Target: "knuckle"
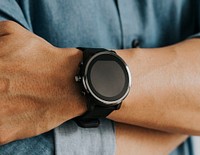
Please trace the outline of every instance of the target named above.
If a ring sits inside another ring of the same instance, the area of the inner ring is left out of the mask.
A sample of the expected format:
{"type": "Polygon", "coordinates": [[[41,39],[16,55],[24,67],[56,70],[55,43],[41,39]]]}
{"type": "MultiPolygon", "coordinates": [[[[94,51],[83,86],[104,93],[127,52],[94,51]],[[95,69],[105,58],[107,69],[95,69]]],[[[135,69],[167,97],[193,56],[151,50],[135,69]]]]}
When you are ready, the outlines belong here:
{"type": "Polygon", "coordinates": [[[15,22],[10,20],[6,20],[8,21],[4,21],[4,26],[7,27],[11,27],[11,28],[19,25],[15,22]]]}
{"type": "Polygon", "coordinates": [[[2,21],[1,25],[2,25],[3,30],[8,33],[14,33],[17,27],[18,29],[19,25],[19,24],[13,21],[9,20],[5,21],[2,21]]]}
{"type": "Polygon", "coordinates": [[[29,47],[38,48],[40,48],[43,44],[43,43],[39,38],[34,36],[30,36],[29,39],[29,47]]]}

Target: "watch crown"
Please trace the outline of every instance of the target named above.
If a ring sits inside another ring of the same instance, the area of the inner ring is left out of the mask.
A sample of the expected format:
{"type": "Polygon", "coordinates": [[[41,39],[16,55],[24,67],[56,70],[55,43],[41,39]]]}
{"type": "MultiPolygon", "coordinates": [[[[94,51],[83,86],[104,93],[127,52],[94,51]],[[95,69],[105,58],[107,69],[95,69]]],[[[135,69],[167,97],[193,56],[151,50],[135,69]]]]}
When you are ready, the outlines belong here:
{"type": "Polygon", "coordinates": [[[75,77],[75,81],[78,82],[80,82],[82,78],[80,77],[82,76],[76,75],[75,77]]]}

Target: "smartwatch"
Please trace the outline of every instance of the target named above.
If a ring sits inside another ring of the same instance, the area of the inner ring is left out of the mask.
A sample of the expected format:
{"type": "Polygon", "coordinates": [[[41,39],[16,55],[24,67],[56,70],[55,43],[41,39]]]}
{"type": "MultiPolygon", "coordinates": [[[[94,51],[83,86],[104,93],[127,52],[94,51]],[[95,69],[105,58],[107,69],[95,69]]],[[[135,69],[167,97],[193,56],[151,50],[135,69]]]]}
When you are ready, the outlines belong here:
{"type": "Polygon", "coordinates": [[[87,102],[87,111],[82,115],[75,118],[76,123],[81,127],[87,128],[98,127],[100,123],[99,118],[104,118],[110,114],[114,110],[120,109],[122,102],[128,94],[130,90],[131,84],[131,77],[129,69],[127,65],[121,57],[117,55],[115,51],[99,48],[88,48],[78,47],[79,50],[83,52],[83,58],[79,66],[79,70],[77,75],[75,76],[75,80],[79,85],[82,95],[86,96],[87,102]]]}

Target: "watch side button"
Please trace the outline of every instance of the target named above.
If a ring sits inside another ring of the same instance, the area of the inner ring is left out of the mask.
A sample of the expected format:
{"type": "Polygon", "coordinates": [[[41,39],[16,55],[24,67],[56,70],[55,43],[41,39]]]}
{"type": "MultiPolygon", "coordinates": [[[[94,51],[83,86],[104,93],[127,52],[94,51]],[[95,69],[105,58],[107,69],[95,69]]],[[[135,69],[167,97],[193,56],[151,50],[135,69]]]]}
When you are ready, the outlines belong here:
{"type": "Polygon", "coordinates": [[[85,97],[86,93],[85,91],[81,91],[82,95],[84,95],[85,97]]]}
{"type": "Polygon", "coordinates": [[[81,76],[76,75],[75,77],[75,81],[78,82],[80,82],[82,78],[81,77],[81,76]]]}
{"type": "Polygon", "coordinates": [[[80,64],[79,62],[79,67],[82,67],[83,66],[83,62],[81,62],[80,64]]]}

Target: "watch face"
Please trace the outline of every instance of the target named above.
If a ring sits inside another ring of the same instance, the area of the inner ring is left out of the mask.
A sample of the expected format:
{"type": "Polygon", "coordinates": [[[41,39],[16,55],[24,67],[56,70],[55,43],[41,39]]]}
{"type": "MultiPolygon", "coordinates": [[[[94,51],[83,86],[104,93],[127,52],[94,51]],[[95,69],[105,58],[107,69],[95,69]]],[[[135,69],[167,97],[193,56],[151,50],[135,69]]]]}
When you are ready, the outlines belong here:
{"type": "Polygon", "coordinates": [[[111,52],[102,52],[94,56],[88,64],[86,75],[89,89],[94,96],[96,98],[105,103],[110,104],[115,102],[119,100],[120,101],[127,95],[130,85],[130,76],[126,65],[122,59],[114,53],[112,55],[111,52]]]}

